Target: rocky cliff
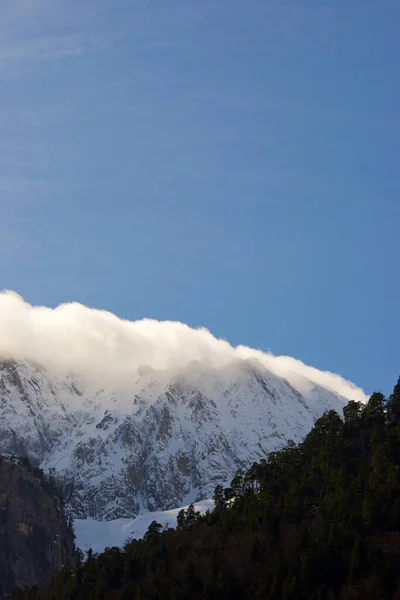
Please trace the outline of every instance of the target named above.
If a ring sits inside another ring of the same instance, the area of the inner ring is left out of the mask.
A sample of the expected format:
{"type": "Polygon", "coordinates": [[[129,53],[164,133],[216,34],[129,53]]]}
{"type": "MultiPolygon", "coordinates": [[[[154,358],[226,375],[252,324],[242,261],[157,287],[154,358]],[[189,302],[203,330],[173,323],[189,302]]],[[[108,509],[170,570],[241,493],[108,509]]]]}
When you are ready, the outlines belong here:
{"type": "Polygon", "coordinates": [[[69,565],[73,554],[73,537],[66,523],[60,500],[45,490],[41,482],[30,470],[7,457],[0,456],[0,598],[7,598],[14,586],[39,585],[44,584],[52,572],[60,570],[65,565],[69,565]]]}

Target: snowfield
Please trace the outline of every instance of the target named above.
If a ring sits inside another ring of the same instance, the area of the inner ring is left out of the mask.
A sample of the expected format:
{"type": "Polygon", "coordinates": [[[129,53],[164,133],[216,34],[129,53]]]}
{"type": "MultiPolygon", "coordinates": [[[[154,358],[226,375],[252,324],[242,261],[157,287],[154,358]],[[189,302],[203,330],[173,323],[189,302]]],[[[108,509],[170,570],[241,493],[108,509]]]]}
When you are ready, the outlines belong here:
{"type": "MultiPolygon", "coordinates": [[[[85,553],[91,548],[95,554],[103,552],[105,548],[114,546],[122,548],[130,539],[139,539],[143,537],[152,521],[156,521],[166,528],[175,528],[177,523],[177,516],[181,508],[166,511],[150,512],[141,515],[133,519],[118,519],[105,522],[97,521],[93,519],[76,519],[74,522],[74,528],[76,537],[75,544],[85,553]]],[[[213,510],[214,504],[212,500],[206,500],[195,504],[195,510],[204,513],[208,510],[213,510]]]]}

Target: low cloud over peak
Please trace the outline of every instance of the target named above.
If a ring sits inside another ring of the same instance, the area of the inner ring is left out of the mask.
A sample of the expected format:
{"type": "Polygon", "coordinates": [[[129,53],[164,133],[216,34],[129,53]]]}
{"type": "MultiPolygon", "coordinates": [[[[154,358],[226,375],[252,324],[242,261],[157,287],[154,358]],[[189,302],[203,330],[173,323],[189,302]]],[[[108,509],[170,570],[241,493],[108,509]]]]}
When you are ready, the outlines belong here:
{"type": "Polygon", "coordinates": [[[182,323],[167,321],[161,322],[148,319],[137,321],[122,320],[110,312],[92,309],[78,303],[62,304],[54,309],[29,305],[15,292],[5,291],[0,294],[0,359],[26,360],[64,373],[74,372],[95,380],[120,385],[137,375],[143,367],[176,371],[182,370],[195,360],[209,367],[222,368],[237,360],[257,360],[276,375],[285,377],[297,390],[303,386],[305,381],[320,385],[347,398],[364,401],[366,397],[362,390],[338,375],[318,370],[290,357],[276,356],[243,346],[233,347],[225,340],[215,338],[206,328],[194,329],[182,323]]]}

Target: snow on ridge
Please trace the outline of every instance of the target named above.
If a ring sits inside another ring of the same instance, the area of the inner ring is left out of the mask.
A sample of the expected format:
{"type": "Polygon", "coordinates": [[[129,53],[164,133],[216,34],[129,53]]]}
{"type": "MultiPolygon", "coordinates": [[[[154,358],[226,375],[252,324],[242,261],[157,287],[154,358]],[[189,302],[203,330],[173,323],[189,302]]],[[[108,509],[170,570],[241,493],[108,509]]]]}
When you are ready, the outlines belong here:
{"type": "MultiPolygon", "coordinates": [[[[100,553],[104,551],[106,547],[118,547],[122,548],[130,539],[142,539],[152,521],[159,523],[164,527],[171,528],[175,528],[179,511],[183,508],[187,509],[187,506],[165,511],[151,512],[142,514],[133,519],[125,518],[117,519],[110,521],[98,521],[90,518],[84,519],[75,519],[74,523],[74,527],[76,538],[75,543],[85,554],[90,548],[96,553],[100,553]]],[[[195,502],[195,510],[203,513],[214,508],[214,504],[212,500],[205,500],[200,502],[195,502]]]]}
{"type": "Polygon", "coordinates": [[[239,363],[259,364],[276,376],[286,379],[297,390],[304,395],[308,395],[315,384],[343,397],[365,402],[367,398],[362,389],[338,375],[308,366],[297,360],[286,356],[279,356],[242,346],[233,347],[225,340],[216,338],[205,328],[194,329],[180,322],[158,321],[147,319],[136,321],[123,320],[109,312],[92,309],[77,303],[62,304],[54,309],[29,305],[15,292],[0,292],[0,359],[31,362],[63,375],[73,373],[76,379],[81,378],[84,386],[104,386],[114,390],[127,389],[137,377],[148,376],[154,371],[158,372],[157,379],[164,370],[169,380],[174,374],[197,372],[204,365],[207,369],[223,370],[231,366],[235,369],[239,363]]]}

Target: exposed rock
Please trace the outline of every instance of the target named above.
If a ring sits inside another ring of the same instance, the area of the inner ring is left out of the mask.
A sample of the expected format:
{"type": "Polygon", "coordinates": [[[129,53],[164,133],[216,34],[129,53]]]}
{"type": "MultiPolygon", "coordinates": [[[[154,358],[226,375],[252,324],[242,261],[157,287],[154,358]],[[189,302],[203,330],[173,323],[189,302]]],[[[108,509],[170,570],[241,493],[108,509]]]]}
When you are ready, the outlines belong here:
{"type": "Polygon", "coordinates": [[[65,521],[63,509],[58,498],[50,495],[31,471],[5,457],[0,456],[0,598],[6,598],[14,586],[43,585],[51,574],[70,564],[73,554],[73,536],[65,521]]]}

